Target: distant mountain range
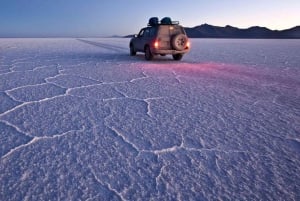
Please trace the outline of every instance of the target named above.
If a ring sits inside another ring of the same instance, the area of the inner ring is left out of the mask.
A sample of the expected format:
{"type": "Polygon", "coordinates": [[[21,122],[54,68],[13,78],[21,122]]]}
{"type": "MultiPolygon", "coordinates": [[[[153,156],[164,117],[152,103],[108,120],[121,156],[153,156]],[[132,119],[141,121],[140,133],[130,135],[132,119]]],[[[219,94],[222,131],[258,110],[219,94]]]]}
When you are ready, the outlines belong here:
{"type": "MultiPolygon", "coordinates": [[[[192,28],[186,27],[185,26],[185,30],[189,38],[251,38],[255,38],[270,39],[274,38],[275,39],[300,39],[300,26],[297,26],[289,29],[283,30],[271,30],[265,27],[254,26],[249,28],[243,29],[242,29],[228,25],[224,27],[210,25],[208,24],[204,24],[192,28]]],[[[129,35],[125,37],[133,37],[133,35],[129,35]]]]}
{"type": "Polygon", "coordinates": [[[300,26],[297,26],[289,29],[283,30],[277,31],[279,30],[271,30],[265,27],[254,26],[246,29],[242,29],[235,27],[230,26],[228,25],[224,27],[215,26],[207,24],[202,24],[202,25],[191,28],[185,28],[187,35],[191,38],[271,38],[294,39],[300,39],[300,26]]]}

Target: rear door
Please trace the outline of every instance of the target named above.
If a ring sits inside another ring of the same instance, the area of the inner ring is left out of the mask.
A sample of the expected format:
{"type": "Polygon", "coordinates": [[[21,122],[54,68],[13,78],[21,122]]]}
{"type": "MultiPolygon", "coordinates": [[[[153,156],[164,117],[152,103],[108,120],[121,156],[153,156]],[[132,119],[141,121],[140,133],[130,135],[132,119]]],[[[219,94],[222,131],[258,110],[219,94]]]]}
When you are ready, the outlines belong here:
{"type": "Polygon", "coordinates": [[[170,50],[171,48],[171,43],[170,39],[171,41],[170,32],[172,30],[170,30],[172,26],[166,25],[162,25],[159,27],[158,34],[158,40],[160,47],[160,49],[165,50],[170,50]]]}

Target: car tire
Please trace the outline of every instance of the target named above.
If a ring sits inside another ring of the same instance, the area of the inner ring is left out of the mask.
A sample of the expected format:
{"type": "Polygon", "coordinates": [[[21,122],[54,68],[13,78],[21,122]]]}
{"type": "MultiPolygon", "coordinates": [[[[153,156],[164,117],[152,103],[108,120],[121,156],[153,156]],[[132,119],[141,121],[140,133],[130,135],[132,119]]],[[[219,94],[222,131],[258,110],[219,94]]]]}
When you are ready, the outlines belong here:
{"type": "Polygon", "coordinates": [[[185,49],[187,45],[188,39],[186,35],[184,34],[178,34],[174,36],[173,37],[171,43],[173,48],[176,50],[180,51],[185,49]]]}
{"type": "Polygon", "coordinates": [[[136,54],[136,53],[135,49],[133,45],[130,45],[130,54],[131,56],[135,56],[136,54]]]}
{"type": "Polygon", "coordinates": [[[178,61],[182,59],[183,55],[184,54],[174,54],[172,55],[174,60],[178,61]]]}
{"type": "Polygon", "coordinates": [[[149,46],[146,46],[145,49],[145,59],[148,60],[148,61],[153,59],[153,54],[152,54],[149,46]]]}

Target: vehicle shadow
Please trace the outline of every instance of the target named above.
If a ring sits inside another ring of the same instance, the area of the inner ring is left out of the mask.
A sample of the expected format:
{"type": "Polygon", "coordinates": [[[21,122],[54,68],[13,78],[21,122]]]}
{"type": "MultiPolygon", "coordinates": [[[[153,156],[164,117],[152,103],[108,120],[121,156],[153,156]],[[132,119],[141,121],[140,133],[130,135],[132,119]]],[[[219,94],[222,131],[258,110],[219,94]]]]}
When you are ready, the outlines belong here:
{"type": "Polygon", "coordinates": [[[128,51],[128,48],[127,48],[120,46],[104,43],[100,42],[92,41],[84,39],[77,39],[78,41],[91,45],[99,47],[104,49],[113,51],[118,52],[123,52],[128,51]]]}

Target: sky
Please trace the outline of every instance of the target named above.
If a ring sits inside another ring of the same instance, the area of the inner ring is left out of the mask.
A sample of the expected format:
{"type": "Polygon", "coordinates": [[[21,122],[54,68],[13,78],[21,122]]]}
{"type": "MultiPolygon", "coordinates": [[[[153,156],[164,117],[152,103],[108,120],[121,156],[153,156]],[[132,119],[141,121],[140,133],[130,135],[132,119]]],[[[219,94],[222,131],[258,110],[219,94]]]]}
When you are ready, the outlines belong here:
{"type": "Polygon", "coordinates": [[[166,16],[170,17],[186,27],[192,27],[206,23],[217,26],[222,26],[229,25],[241,28],[247,28],[253,26],[263,26],[275,30],[281,30],[291,28],[300,25],[300,0],[194,0],[104,0],[0,0],[0,37],[97,37],[117,35],[122,36],[137,33],[142,27],[146,26],[149,18],[156,16],[161,19],[166,16]]]}

